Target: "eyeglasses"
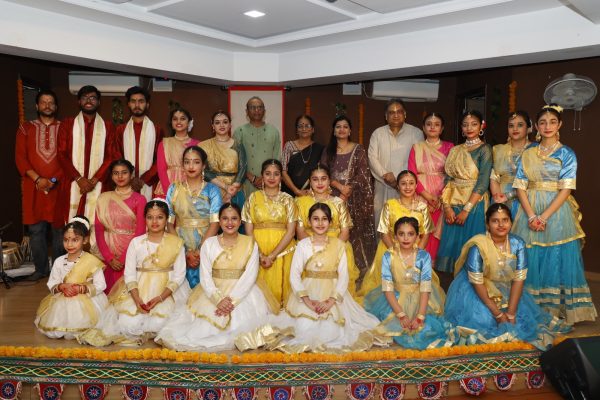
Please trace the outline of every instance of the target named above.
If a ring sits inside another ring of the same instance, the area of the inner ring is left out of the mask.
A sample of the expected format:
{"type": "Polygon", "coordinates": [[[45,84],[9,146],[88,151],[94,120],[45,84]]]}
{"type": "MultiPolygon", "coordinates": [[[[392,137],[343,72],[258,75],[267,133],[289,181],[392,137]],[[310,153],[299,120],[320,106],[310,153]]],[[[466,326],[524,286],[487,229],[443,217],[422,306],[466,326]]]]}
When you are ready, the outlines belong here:
{"type": "Polygon", "coordinates": [[[256,111],[257,110],[263,110],[264,108],[263,104],[258,106],[248,106],[248,110],[256,111]]]}
{"type": "Polygon", "coordinates": [[[310,124],[299,124],[295,127],[299,130],[307,129],[311,129],[312,127],[312,125],[310,124]]]}
{"type": "Polygon", "coordinates": [[[80,101],[81,99],[84,102],[96,102],[98,101],[98,97],[96,96],[83,96],[85,97],[81,97],[80,101]]]}

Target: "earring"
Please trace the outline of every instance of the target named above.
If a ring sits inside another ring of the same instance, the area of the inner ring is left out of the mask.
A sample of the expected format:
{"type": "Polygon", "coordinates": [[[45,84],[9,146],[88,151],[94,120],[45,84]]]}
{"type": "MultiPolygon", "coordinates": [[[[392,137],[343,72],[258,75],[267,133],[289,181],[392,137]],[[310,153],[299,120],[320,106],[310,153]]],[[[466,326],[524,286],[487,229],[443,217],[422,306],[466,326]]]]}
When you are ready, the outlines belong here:
{"type": "Polygon", "coordinates": [[[556,136],[559,141],[560,139],[560,133],[558,130],[556,136]]]}
{"type": "Polygon", "coordinates": [[[201,174],[201,178],[203,182],[204,180],[204,169],[202,169],[201,174]]]}
{"type": "Polygon", "coordinates": [[[479,136],[483,136],[484,134],[484,132],[485,131],[481,130],[480,129],[479,136]]]}
{"type": "Polygon", "coordinates": [[[507,143],[510,143],[511,141],[511,139],[510,134],[507,138],[507,143]]]}
{"type": "Polygon", "coordinates": [[[331,194],[333,191],[332,187],[330,185],[327,190],[329,195],[331,195],[331,194]]]}
{"type": "Polygon", "coordinates": [[[535,139],[536,141],[540,142],[541,140],[541,133],[540,135],[539,130],[536,134],[535,139]]]}
{"type": "Polygon", "coordinates": [[[466,134],[463,132],[461,132],[462,137],[466,137],[466,134]]]}
{"type": "Polygon", "coordinates": [[[264,192],[264,180],[262,183],[262,189],[264,192]]]}
{"type": "Polygon", "coordinates": [[[281,192],[282,185],[280,181],[279,184],[279,192],[281,192]]]}

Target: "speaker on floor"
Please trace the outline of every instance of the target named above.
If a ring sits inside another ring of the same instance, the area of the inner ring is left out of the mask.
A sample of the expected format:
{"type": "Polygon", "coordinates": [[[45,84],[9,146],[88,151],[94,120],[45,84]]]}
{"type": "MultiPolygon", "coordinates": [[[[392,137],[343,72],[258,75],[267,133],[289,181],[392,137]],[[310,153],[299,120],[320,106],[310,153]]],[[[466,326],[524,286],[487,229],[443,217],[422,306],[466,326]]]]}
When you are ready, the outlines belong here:
{"type": "Polygon", "coordinates": [[[582,399],[600,399],[600,336],[568,339],[542,354],[541,359],[542,370],[558,392],[566,399],[582,399]]]}

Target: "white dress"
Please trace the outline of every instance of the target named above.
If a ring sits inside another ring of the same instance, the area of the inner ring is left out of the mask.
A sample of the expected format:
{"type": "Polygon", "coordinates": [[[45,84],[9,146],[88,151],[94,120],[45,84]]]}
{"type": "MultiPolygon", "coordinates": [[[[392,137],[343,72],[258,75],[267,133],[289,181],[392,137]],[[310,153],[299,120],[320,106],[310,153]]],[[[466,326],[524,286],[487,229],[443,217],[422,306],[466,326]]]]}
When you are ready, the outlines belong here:
{"type": "Polygon", "coordinates": [[[56,259],[53,265],[47,285],[51,293],[42,301],[34,322],[39,331],[50,338],[57,338],[74,339],[76,334],[93,327],[108,306],[108,301],[104,292],[106,285],[102,268],[104,263],[90,254],[84,253],[88,258],[92,257],[97,260],[98,265],[94,267],[95,271],[82,279],[72,279],[70,274],[76,262],[67,261],[67,254],[56,259]],[[86,294],[82,294],[71,297],[66,297],[57,289],[58,285],[67,281],[86,285],[88,289],[86,294]]]}
{"type": "Polygon", "coordinates": [[[155,253],[160,244],[147,241],[147,233],[132,239],[129,245],[126,256],[123,279],[117,282],[109,295],[110,305],[98,325],[97,329],[91,330],[77,338],[81,343],[99,346],[105,346],[111,343],[133,344],[143,342],[146,337],[153,337],[164,325],[175,308],[175,304],[184,304],[190,292],[189,286],[185,278],[186,265],[184,248],[180,241],[180,248],[172,266],[163,273],[140,271],[144,261],[148,259],[150,255],[155,253]],[[172,295],[160,302],[148,313],[141,313],[137,308],[129,292],[133,287],[137,287],[143,302],[147,302],[164,291],[165,286],[172,290],[172,295]],[[149,273],[151,279],[145,279],[149,273]]]}
{"type": "Polygon", "coordinates": [[[298,243],[294,255],[291,267],[290,278],[292,291],[285,310],[290,316],[295,318],[295,335],[293,339],[285,340],[282,349],[289,352],[313,351],[320,352],[330,349],[353,351],[365,350],[373,345],[374,337],[370,331],[379,324],[379,319],[364,310],[352,297],[347,290],[349,278],[348,279],[347,261],[344,243],[335,238],[329,238],[330,246],[336,242],[340,242],[337,266],[337,274],[333,264],[333,270],[325,271],[328,266],[322,266],[320,260],[315,266],[311,258],[314,254],[323,250],[325,246],[313,246],[310,238],[305,238],[298,243]],[[336,302],[326,315],[318,315],[302,303],[301,296],[307,296],[311,299],[322,301],[330,297],[336,298],[336,302]],[[316,276],[320,273],[338,277],[329,279],[316,276]]]}
{"type": "Polygon", "coordinates": [[[187,303],[178,305],[173,315],[158,334],[155,341],[166,347],[178,350],[206,350],[217,351],[234,349],[245,350],[259,347],[264,344],[264,334],[272,333],[269,323],[271,321],[272,313],[263,293],[256,283],[259,265],[258,247],[251,237],[240,235],[237,239],[247,241],[248,250],[252,249],[249,258],[247,253],[235,261],[219,243],[218,237],[211,237],[206,240],[201,248],[200,261],[200,284],[194,288],[187,303]],[[231,298],[235,306],[229,317],[215,316],[216,306],[220,300],[227,296],[231,298]],[[232,268],[220,269],[213,269],[214,261],[221,255],[224,264],[231,264],[232,268]],[[242,342],[239,341],[239,336],[243,336],[242,342]]]}

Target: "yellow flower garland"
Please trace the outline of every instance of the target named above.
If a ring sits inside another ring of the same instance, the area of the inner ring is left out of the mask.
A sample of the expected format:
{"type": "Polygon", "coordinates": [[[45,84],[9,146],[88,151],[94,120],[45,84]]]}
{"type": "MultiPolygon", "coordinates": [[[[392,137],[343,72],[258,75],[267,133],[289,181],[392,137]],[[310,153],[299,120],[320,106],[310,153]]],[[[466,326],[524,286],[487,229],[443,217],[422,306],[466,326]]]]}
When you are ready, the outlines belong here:
{"type": "Polygon", "coordinates": [[[509,351],[530,350],[534,349],[533,345],[523,342],[503,343],[448,347],[424,350],[390,349],[374,350],[363,352],[354,352],[341,354],[315,353],[287,354],[277,352],[247,353],[229,356],[225,354],[188,352],[179,352],[167,349],[151,348],[141,349],[103,350],[92,348],[63,348],[0,346],[0,357],[50,358],[63,359],[84,359],[100,361],[168,361],[217,364],[256,364],[277,363],[281,364],[296,363],[336,363],[358,361],[383,361],[410,359],[423,359],[509,351]]]}

